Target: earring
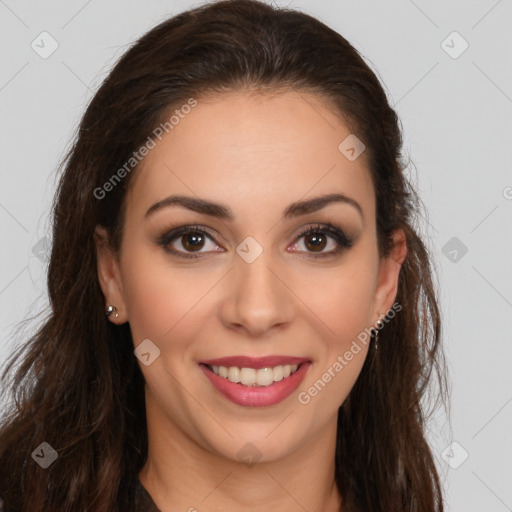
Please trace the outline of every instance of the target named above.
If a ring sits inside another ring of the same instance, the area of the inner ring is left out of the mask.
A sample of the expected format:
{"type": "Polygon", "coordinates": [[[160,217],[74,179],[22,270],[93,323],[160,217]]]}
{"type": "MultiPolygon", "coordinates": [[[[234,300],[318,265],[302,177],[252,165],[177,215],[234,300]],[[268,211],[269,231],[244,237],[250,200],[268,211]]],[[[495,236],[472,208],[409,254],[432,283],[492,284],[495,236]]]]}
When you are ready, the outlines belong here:
{"type": "Polygon", "coordinates": [[[106,316],[109,317],[114,311],[115,313],[115,317],[116,319],[120,316],[119,315],[116,311],[117,311],[116,307],[112,305],[109,305],[106,310],[106,316]]]}
{"type": "Polygon", "coordinates": [[[373,330],[375,334],[373,335],[375,336],[374,341],[374,350],[378,350],[379,331],[383,326],[382,317],[385,316],[381,314],[380,316],[379,314],[379,318],[376,323],[377,327],[378,328],[373,330]]]}

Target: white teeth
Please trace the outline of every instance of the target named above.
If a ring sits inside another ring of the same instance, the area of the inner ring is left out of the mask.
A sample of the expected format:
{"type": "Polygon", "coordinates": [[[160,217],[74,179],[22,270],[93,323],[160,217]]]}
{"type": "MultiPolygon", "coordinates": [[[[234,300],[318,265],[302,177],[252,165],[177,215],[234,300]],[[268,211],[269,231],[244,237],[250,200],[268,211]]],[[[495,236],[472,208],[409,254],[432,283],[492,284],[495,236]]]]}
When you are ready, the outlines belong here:
{"type": "Polygon", "coordinates": [[[228,374],[227,378],[232,382],[236,383],[240,382],[240,369],[237,367],[230,367],[228,370],[228,374]]]}
{"type": "Polygon", "coordinates": [[[240,379],[241,383],[247,386],[251,386],[255,384],[256,382],[256,370],[252,368],[241,368],[240,371],[240,379]]]}
{"type": "Polygon", "coordinates": [[[271,385],[274,381],[273,376],[273,369],[271,368],[264,368],[256,370],[256,381],[259,386],[267,386],[271,385]]]}
{"type": "Polygon", "coordinates": [[[273,380],[275,381],[279,381],[283,379],[283,366],[276,366],[278,367],[273,368],[273,380]]]}
{"type": "Polygon", "coordinates": [[[258,369],[244,367],[240,368],[236,367],[212,366],[210,367],[215,374],[227,379],[234,383],[240,383],[248,387],[259,386],[268,386],[283,379],[288,377],[297,370],[298,366],[296,363],[295,365],[281,365],[274,367],[269,367],[258,369]]]}

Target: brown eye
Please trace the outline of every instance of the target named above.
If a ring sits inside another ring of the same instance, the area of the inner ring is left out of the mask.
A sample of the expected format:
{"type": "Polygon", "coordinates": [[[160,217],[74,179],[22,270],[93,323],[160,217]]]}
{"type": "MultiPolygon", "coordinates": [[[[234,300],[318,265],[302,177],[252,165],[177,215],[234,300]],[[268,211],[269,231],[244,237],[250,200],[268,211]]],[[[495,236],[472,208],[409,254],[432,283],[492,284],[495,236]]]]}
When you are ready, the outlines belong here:
{"type": "Polygon", "coordinates": [[[315,252],[318,251],[322,251],[325,247],[327,242],[327,238],[325,235],[318,233],[310,234],[305,236],[305,244],[307,248],[315,252]]]}
{"type": "Polygon", "coordinates": [[[339,228],[331,224],[317,225],[310,227],[302,232],[297,238],[293,252],[303,252],[315,259],[322,257],[334,256],[353,246],[353,238],[348,236],[339,228]],[[304,249],[300,249],[300,245],[304,245],[304,249]]]}
{"type": "Polygon", "coordinates": [[[171,231],[161,236],[157,242],[163,247],[166,252],[185,258],[196,258],[201,257],[203,253],[214,252],[222,252],[222,251],[208,232],[200,226],[189,225],[171,231]],[[211,250],[208,250],[208,243],[212,244],[211,250]]]}
{"type": "Polygon", "coordinates": [[[181,236],[181,242],[185,250],[190,251],[194,251],[203,247],[205,242],[205,238],[204,235],[198,232],[191,232],[187,234],[181,236]]]}

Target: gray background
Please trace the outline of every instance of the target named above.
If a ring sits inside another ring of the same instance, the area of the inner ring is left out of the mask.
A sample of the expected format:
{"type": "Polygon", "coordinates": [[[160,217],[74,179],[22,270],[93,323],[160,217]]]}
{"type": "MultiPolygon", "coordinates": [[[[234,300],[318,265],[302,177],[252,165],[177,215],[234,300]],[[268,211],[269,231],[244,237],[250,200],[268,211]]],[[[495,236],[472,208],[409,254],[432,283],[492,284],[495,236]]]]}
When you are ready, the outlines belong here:
{"type": "MultiPolygon", "coordinates": [[[[296,7],[316,16],[346,37],[363,55],[385,85],[403,123],[406,151],[417,169],[411,171],[430,216],[423,227],[437,267],[444,322],[444,336],[452,383],[452,429],[451,434],[441,413],[431,425],[430,439],[444,477],[449,511],[512,511],[512,420],[512,384],[511,380],[512,246],[512,4],[511,0],[467,1],[329,1],[297,0],[275,3],[296,7]]],[[[55,170],[67,147],[86,105],[114,62],[137,37],[170,15],[200,3],[187,1],[127,1],[71,0],[55,2],[0,0],[0,136],[0,227],[3,241],[0,248],[0,365],[15,346],[14,330],[19,322],[45,305],[45,238],[50,239],[48,215],[55,184],[55,170]],[[46,60],[30,47],[34,40],[40,52],[51,48],[50,39],[40,40],[44,30],[60,45],[46,60]]]]}

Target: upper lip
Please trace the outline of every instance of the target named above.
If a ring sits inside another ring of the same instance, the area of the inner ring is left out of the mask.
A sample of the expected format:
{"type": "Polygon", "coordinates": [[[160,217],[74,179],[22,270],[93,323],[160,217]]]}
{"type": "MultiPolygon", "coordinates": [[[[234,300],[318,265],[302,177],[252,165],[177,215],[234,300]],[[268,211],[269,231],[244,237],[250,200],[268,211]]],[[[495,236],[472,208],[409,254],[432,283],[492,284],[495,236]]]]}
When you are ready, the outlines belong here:
{"type": "Polygon", "coordinates": [[[212,366],[237,367],[241,368],[242,367],[258,369],[283,365],[299,365],[310,360],[308,358],[277,355],[271,355],[269,356],[261,357],[239,356],[233,356],[207,360],[200,361],[200,363],[212,366]]]}

